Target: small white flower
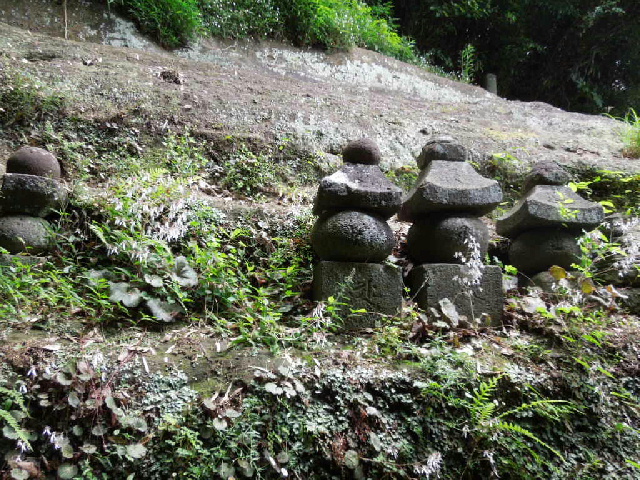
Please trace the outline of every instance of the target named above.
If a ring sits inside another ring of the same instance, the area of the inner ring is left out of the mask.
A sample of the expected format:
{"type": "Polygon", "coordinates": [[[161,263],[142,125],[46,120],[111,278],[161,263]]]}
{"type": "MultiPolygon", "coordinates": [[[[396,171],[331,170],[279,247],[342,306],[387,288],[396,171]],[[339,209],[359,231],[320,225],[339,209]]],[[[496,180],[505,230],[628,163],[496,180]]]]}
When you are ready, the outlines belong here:
{"type": "Polygon", "coordinates": [[[30,451],[30,447],[27,442],[26,442],[22,440],[18,440],[17,443],[17,448],[20,450],[21,454],[30,451]]]}
{"type": "Polygon", "coordinates": [[[27,373],[27,377],[28,376],[35,378],[37,375],[37,371],[35,366],[33,365],[32,365],[27,373]]]}
{"type": "Polygon", "coordinates": [[[19,392],[22,394],[24,394],[28,392],[27,388],[25,384],[21,384],[19,388],[19,392]]]}
{"type": "Polygon", "coordinates": [[[42,434],[48,436],[52,435],[52,432],[50,426],[45,426],[45,427],[42,433],[44,433],[42,434]]]}

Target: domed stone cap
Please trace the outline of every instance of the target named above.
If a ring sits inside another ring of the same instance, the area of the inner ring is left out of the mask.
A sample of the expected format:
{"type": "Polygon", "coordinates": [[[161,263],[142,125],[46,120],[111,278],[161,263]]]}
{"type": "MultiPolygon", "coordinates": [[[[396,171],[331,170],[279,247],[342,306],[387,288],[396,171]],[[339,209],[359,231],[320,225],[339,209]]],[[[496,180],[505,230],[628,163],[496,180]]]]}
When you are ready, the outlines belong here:
{"type": "Polygon", "coordinates": [[[311,243],[318,256],[323,260],[346,262],[355,262],[372,263],[384,261],[392,250],[395,244],[393,232],[387,223],[378,216],[356,211],[344,211],[331,215],[327,215],[319,218],[314,227],[311,234],[311,243]]]}
{"type": "Polygon", "coordinates": [[[40,218],[20,215],[14,216],[0,217],[0,247],[4,248],[11,254],[15,254],[25,252],[35,255],[47,252],[53,245],[53,240],[50,231],[50,224],[45,220],[40,218]]]}
{"type": "Polygon", "coordinates": [[[415,221],[419,218],[435,213],[446,212],[466,213],[480,216],[493,210],[502,200],[503,196],[502,191],[497,181],[483,177],[468,163],[433,160],[421,173],[414,188],[409,193],[397,217],[402,221],[415,221]]]}
{"type": "Polygon", "coordinates": [[[43,149],[35,147],[23,147],[8,158],[7,162],[6,173],[17,173],[47,177],[55,180],[59,180],[61,176],[61,169],[59,163],[53,154],[43,149]]]}
{"type": "Polygon", "coordinates": [[[445,136],[438,137],[428,141],[424,146],[420,154],[417,159],[417,164],[420,170],[424,169],[431,161],[436,160],[463,162],[470,160],[472,156],[471,151],[462,145],[458,143],[451,137],[445,136]]]}
{"type": "Polygon", "coordinates": [[[525,197],[519,200],[510,211],[496,221],[496,232],[504,237],[514,238],[522,232],[533,229],[549,227],[557,227],[578,234],[583,230],[589,231],[597,227],[604,219],[604,211],[601,205],[582,198],[568,187],[551,185],[538,185],[528,192],[525,197]]]}
{"type": "Polygon", "coordinates": [[[319,215],[326,211],[355,210],[365,211],[377,214],[386,219],[390,217],[398,211],[402,202],[403,191],[392,183],[381,171],[377,165],[348,164],[342,166],[337,172],[322,179],[315,200],[313,213],[319,215]]]}
{"type": "Polygon", "coordinates": [[[544,160],[537,163],[533,166],[531,171],[526,177],[523,186],[523,193],[526,193],[536,186],[541,185],[551,185],[562,186],[567,184],[571,179],[571,175],[556,162],[552,160],[544,160]]]}
{"type": "Polygon", "coordinates": [[[344,163],[371,165],[379,165],[381,160],[381,154],[377,145],[373,140],[366,138],[352,141],[344,148],[342,154],[344,163]]]}
{"type": "Polygon", "coordinates": [[[54,210],[58,209],[66,199],[67,193],[57,180],[39,176],[13,173],[8,173],[0,178],[0,215],[17,214],[22,214],[40,217],[45,217],[54,210]]]}

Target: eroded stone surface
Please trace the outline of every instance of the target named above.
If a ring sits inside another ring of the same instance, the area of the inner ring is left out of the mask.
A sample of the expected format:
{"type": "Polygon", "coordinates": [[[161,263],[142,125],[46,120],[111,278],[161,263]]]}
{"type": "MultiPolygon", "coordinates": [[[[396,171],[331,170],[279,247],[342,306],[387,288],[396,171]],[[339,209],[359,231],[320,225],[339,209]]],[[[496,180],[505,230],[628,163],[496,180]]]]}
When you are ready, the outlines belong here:
{"type": "Polygon", "coordinates": [[[531,274],[546,270],[555,265],[568,269],[575,263],[579,262],[581,251],[573,234],[565,230],[548,228],[526,231],[514,239],[509,250],[509,262],[521,272],[531,274]]]}
{"type": "Polygon", "coordinates": [[[328,210],[341,210],[348,209],[368,211],[378,214],[387,219],[397,212],[401,205],[403,193],[401,189],[393,184],[381,171],[377,165],[351,164],[345,164],[337,172],[322,179],[316,196],[313,213],[318,215],[328,210]]]}
{"type": "Polygon", "coordinates": [[[424,264],[412,269],[407,278],[407,283],[416,302],[420,308],[427,310],[431,308],[439,310],[441,300],[446,299],[450,300],[456,308],[458,314],[466,316],[470,322],[473,319],[483,319],[484,324],[497,326],[501,324],[503,307],[502,270],[497,266],[485,266],[479,285],[469,286],[465,284],[465,279],[468,275],[467,267],[463,265],[445,264],[424,264]]]}
{"type": "Polygon", "coordinates": [[[57,181],[46,177],[31,175],[11,173],[7,173],[2,178],[0,190],[0,215],[22,214],[40,217],[44,217],[54,210],[59,208],[66,197],[66,191],[57,181]]]}
{"type": "Polygon", "coordinates": [[[499,235],[513,238],[523,231],[537,228],[554,227],[560,227],[573,232],[579,233],[583,230],[591,230],[598,226],[604,219],[604,212],[601,205],[584,199],[567,187],[561,186],[539,185],[533,188],[526,196],[519,200],[513,208],[496,222],[496,230],[499,235]]]}
{"type": "Polygon", "coordinates": [[[407,242],[409,256],[417,263],[463,263],[463,257],[468,260],[471,256],[471,249],[473,245],[469,238],[473,237],[477,246],[479,258],[483,259],[488,251],[489,234],[487,226],[478,217],[466,216],[442,217],[437,216],[418,220],[413,224],[408,233],[407,242]]]}
{"type": "Polygon", "coordinates": [[[344,305],[339,307],[339,313],[344,321],[343,328],[350,329],[373,327],[378,326],[385,317],[394,316],[400,312],[402,305],[403,282],[400,268],[390,265],[382,264],[321,261],[314,267],[313,282],[313,296],[316,301],[325,301],[331,296],[344,305]],[[353,313],[353,310],[365,309],[366,313],[353,313]]]}
{"type": "Polygon", "coordinates": [[[314,227],[311,234],[311,243],[317,254],[324,260],[354,262],[379,262],[384,260],[391,252],[395,244],[395,239],[392,231],[388,224],[380,217],[363,212],[353,211],[343,211],[333,214],[329,214],[319,218],[314,227]]]}
{"type": "Polygon", "coordinates": [[[52,240],[49,223],[43,219],[35,217],[20,215],[0,217],[0,247],[4,248],[11,254],[15,254],[26,252],[35,255],[46,252],[52,246],[52,240]]]}
{"type": "Polygon", "coordinates": [[[60,165],[54,155],[43,149],[35,147],[22,147],[7,159],[6,173],[16,173],[48,177],[57,180],[61,178],[61,170],[60,165]]]}
{"type": "Polygon", "coordinates": [[[482,215],[488,213],[502,201],[502,191],[497,181],[486,178],[477,173],[470,164],[463,162],[454,162],[439,160],[433,160],[421,173],[416,185],[408,195],[407,199],[403,204],[398,216],[400,220],[412,222],[431,213],[448,212],[468,213],[476,215],[482,215]]]}

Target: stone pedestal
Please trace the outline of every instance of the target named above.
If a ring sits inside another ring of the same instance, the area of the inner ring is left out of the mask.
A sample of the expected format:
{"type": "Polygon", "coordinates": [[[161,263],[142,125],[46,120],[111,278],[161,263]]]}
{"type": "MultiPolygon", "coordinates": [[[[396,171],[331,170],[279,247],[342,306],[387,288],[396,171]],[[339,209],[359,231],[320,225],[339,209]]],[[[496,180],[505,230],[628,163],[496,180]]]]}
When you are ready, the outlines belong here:
{"type": "Polygon", "coordinates": [[[499,266],[484,266],[482,277],[479,284],[474,286],[469,286],[464,283],[468,271],[466,266],[451,264],[423,264],[412,269],[407,279],[407,283],[411,291],[411,295],[419,307],[425,310],[432,307],[439,311],[439,302],[447,297],[455,306],[458,314],[466,316],[469,320],[476,319],[482,319],[483,323],[497,326],[501,324],[503,305],[502,272],[499,266]],[[487,316],[491,319],[489,323],[483,317],[487,316]]]}
{"type": "Polygon", "coordinates": [[[340,304],[339,313],[343,320],[345,329],[353,329],[379,326],[381,319],[386,316],[394,316],[400,312],[402,305],[403,282],[400,268],[388,264],[321,261],[314,267],[313,280],[313,296],[315,301],[325,301],[330,297],[334,297],[340,304]],[[361,309],[367,312],[356,312],[361,309]]]}

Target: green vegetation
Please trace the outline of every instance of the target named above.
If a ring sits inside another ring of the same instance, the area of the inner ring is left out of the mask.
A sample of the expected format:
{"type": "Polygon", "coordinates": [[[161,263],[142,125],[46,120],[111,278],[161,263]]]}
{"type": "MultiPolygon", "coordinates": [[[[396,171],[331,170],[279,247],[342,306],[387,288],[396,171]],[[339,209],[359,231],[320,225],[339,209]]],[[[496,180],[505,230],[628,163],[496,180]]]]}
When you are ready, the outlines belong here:
{"type": "Polygon", "coordinates": [[[141,28],[159,40],[161,44],[170,48],[182,46],[199,35],[211,35],[226,38],[267,37],[288,40],[296,44],[332,49],[347,49],[354,46],[365,47],[406,61],[419,62],[418,57],[410,40],[399,35],[391,17],[391,5],[386,3],[372,8],[359,0],[297,0],[292,2],[281,0],[262,0],[258,1],[240,0],[110,0],[110,3],[121,8],[134,18],[141,28]]]}
{"type": "Polygon", "coordinates": [[[634,109],[629,109],[624,119],[626,125],[622,134],[625,145],[625,148],[623,152],[626,157],[633,158],[640,158],[640,118],[634,109]]]}
{"type": "Polygon", "coordinates": [[[601,0],[589,2],[578,0],[555,0],[545,2],[543,7],[537,2],[529,0],[489,0],[469,1],[433,0],[394,1],[395,13],[399,20],[401,32],[415,39],[417,49],[427,54],[431,62],[449,71],[464,71],[467,45],[473,45],[475,53],[473,80],[479,83],[485,73],[497,73],[499,94],[504,97],[528,101],[543,101],[568,110],[598,113],[612,110],[618,115],[624,115],[628,108],[640,106],[640,74],[637,66],[640,62],[640,4],[634,0],[601,0]]]}

